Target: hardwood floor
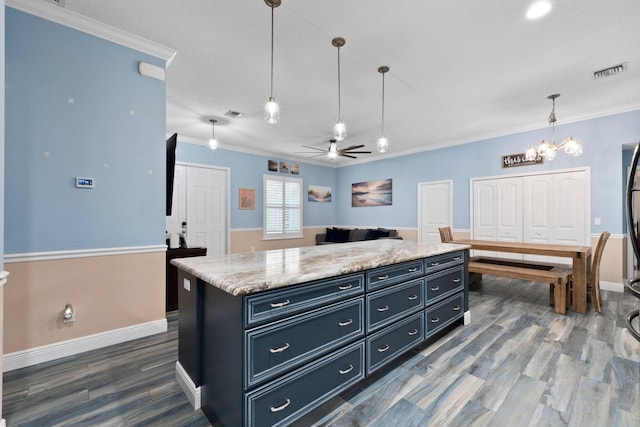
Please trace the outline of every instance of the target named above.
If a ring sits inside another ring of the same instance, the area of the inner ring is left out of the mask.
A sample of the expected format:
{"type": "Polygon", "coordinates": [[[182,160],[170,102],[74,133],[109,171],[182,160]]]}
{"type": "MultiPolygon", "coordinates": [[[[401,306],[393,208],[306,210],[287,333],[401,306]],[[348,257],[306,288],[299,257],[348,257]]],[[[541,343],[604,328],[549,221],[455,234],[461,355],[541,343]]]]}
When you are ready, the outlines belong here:
{"type": "MultiPolygon", "coordinates": [[[[548,285],[486,276],[482,289],[470,292],[471,324],[457,329],[428,347],[417,349],[404,357],[397,366],[333,399],[295,423],[295,427],[310,426],[574,426],[640,426],[640,344],[627,332],[624,322],[627,313],[638,306],[637,300],[626,294],[603,291],[603,312],[597,315],[590,306],[587,315],[574,314],[558,315],[548,304],[548,285]]],[[[192,409],[175,380],[174,366],[177,358],[177,318],[174,312],[169,317],[169,332],[4,374],[3,414],[9,426],[99,425],[116,426],[150,425],[157,426],[210,426],[203,413],[192,409]]]]}

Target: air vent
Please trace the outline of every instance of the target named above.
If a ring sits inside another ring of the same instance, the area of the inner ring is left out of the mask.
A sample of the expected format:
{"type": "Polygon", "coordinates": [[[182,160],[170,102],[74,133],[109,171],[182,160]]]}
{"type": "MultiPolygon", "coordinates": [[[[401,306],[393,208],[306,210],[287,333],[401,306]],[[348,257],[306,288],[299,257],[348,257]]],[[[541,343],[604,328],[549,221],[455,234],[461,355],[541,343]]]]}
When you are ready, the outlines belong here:
{"type": "Polygon", "coordinates": [[[603,69],[593,72],[594,79],[597,79],[611,76],[619,74],[627,70],[627,62],[616,65],[603,69]]]}
{"type": "Polygon", "coordinates": [[[225,116],[233,118],[238,118],[244,114],[242,113],[237,111],[231,110],[227,110],[224,114],[225,116]]]}

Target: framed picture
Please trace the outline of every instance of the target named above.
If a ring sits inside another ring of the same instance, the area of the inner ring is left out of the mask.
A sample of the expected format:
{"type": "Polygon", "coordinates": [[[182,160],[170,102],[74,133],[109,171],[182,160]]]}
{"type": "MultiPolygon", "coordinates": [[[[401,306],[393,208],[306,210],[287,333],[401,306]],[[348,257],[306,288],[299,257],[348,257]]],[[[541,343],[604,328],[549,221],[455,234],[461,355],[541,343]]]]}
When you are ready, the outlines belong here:
{"type": "Polygon", "coordinates": [[[268,170],[273,172],[277,172],[278,170],[278,161],[270,160],[268,160],[268,170]]]}
{"type": "Polygon", "coordinates": [[[392,205],[392,179],[385,179],[381,180],[378,180],[355,183],[352,184],[352,207],[385,206],[392,205]]]}
{"type": "Polygon", "coordinates": [[[280,170],[279,168],[280,173],[284,173],[288,174],[289,172],[289,164],[285,162],[280,162],[280,170]]]}
{"type": "Polygon", "coordinates": [[[239,188],[239,209],[244,210],[255,210],[255,189],[245,188],[239,188]]]}
{"type": "Polygon", "coordinates": [[[308,190],[308,202],[314,202],[327,203],[331,202],[332,194],[331,187],[319,186],[313,185],[309,185],[308,190]]]}
{"type": "Polygon", "coordinates": [[[295,163],[297,164],[291,164],[291,174],[295,174],[298,175],[299,173],[299,164],[295,163]]]}

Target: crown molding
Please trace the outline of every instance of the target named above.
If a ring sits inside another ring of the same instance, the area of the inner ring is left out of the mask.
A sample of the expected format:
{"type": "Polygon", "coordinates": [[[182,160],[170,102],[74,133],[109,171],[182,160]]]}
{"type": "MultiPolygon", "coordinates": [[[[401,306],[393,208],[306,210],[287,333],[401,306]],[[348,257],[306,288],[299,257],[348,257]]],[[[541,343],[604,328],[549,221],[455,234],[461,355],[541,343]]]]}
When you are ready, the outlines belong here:
{"type": "Polygon", "coordinates": [[[41,18],[118,44],[153,56],[164,60],[166,69],[176,55],[176,50],[132,34],[52,3],[39,0],[5,0],[6,6],[10,7],[41,18]]]}

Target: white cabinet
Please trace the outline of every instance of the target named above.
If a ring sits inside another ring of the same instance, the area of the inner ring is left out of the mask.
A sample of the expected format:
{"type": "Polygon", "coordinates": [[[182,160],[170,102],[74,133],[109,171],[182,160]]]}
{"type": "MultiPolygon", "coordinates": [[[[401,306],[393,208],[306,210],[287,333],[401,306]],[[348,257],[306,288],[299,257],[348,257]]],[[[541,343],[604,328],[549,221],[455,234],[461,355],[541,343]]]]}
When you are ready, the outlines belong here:
{"type": "MultiPolygon", "coordinates": [[[[577,245],[590,245],[590,204],[589,171],[585,169],[538,174],[472,180],[473,195],[472,206],[472,226],[471,235],[473,239],[577,245]]],[[[565,262],[567,260],[546,258],[548,262],[565,262]]],[[[525,257],[533,259],[532,255],[525,257]]],[[[500,253],[500,257],[507,255],[500,253]]]]}

